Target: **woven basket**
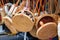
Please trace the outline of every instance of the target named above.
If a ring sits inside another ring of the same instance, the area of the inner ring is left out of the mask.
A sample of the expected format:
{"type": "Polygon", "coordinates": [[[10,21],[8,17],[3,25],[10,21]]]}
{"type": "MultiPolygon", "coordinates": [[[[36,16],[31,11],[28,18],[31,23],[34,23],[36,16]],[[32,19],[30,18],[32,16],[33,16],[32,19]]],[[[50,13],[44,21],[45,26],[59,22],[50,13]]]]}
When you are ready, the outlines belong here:
{"type": "Polygon", "coordinates": [[[55,37],[57,35],[57,19],[58,17],[55,15],[54,14],[43,14],[41,15],[37,18],[37,21],[36,21],[36,27],[34,26],[34,28],[30,32],[31,35],[35,37],[38,37],[39,39],[48,39],[50,37],[52,38],[55,37]],[[55,21],[54,22],[47,23],[39,27],[38,29],[35,28],[37,27],[39,20],[41,20],[43,17],[48,16],[52,17],[55,21]],[[40,35],[40,33],[44,35],[40,35]],[[45,30],[48,32],[45,32],[45,30]],[[47,35],[46,33],[48,33],[47,35]],[[46,30],[49,30],[49,31],[46,30]],[[44,27],[44,26],[46,26],[44,27]],[[42,33],[42,32],[44,32],[42,33]],[[52,35],[54,35],[52,36],[52,35]],[[46,36],[44,37],[44,36],[46,36]],[[50,25],[51,25],[51,26],[50,25]],[[48,27],[49,26],[49,27],[48,27]],[[52,30],[52,31],[51,31],[52,30]],[[41,31],[41,32],[40,32],[41,31]],[[50,36],[51,35],[51,36],[50,36]]]}
{"type": "MultiPolygon", "coordinates": [[[[34,25],[34,21],[32,21],[30,17],[24,13],[25,14],[21,13],[18,13],[12,18],[13,24],[16,28],[16,30],[18,30],[20,32],[26,32],[31,31],[34,25]]],[[[32,15],[34,19],[34,17],[33,15],[32,12],[29,11],[27,10],[24,11],[28,11],[28,12],[32,14],[32,15]]]]}
{"type": "Polygon", "coordinates": [[[36,31],[36,36],[40,39],[46,39],[55,37],[57,34],[57,25],[56,20],[54,15],[52,14],[45,14],[41,15],[38,19],[36,23],[36,27],[39,27],[37,26],[39,21],[40,20],[44,17],[47,16],[52,17],[54,21],[55,22],[49,22],[45,24],[44,24],[38,28],[37,33],[36,31]],[[53,17],[53,16],[54,16],[54,17],[53,17]]]}
{"type": "Polygon", "coordinates": [[[11,32],[11,34],[17,34],[18,33],[15,28],[12,24],[12,20],[8,17],[7,16],[3,18],[4,20],[4,22],[6,26],[11,32]]]}

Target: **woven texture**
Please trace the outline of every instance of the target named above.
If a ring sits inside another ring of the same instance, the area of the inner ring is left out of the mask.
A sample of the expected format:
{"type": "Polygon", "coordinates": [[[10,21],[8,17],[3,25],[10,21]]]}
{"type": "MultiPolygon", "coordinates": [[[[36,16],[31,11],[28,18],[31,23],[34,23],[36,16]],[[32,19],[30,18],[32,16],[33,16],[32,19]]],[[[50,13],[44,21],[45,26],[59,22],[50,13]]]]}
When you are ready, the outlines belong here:
{"type": "Polygon", "coordinates": [[[19,15],[17,15],[12,18],[13,24],[18,31],[23,32],[27,32],[32,30],[34,24],[30,19],[29,17],[24,14],[21,15],[20,13],[19,15]]]}
{"type": "Polygon", "coordinates": [[[37,30],[36,34],[39,39],[46,39],[55,37],[57,34],[57,28],[56,30],[57,26],[56,23],[50,22],[51,23],[47,23],[43,25],[37,30]]]}

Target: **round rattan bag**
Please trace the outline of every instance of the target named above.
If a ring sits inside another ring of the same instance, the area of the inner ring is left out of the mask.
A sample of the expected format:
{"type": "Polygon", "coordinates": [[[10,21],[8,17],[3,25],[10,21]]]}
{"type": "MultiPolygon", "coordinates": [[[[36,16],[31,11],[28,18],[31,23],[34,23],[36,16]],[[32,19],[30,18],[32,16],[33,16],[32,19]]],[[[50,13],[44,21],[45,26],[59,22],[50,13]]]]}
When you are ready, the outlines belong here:
{"type": "Polygon", "coordinates": [[[57,34],[57,25],[55,17],[54,18],[53,14],[43,14],[40,16],[39,17],[36,23],[36,30],[37,28],[36,36],[40,39],[46,39],[55,37],[57,34]]]}
{"type": "Polygon", "coordinates": [[[34,18],[33,13],[27,10],[22,11],[24,12],[16,13],[15,16],[14,15],[12,19],[13,23],[13,24],[18,31],[21,32],[26,32],[31,31],[34,25],[34,20],[35,22],[34,18]]]}

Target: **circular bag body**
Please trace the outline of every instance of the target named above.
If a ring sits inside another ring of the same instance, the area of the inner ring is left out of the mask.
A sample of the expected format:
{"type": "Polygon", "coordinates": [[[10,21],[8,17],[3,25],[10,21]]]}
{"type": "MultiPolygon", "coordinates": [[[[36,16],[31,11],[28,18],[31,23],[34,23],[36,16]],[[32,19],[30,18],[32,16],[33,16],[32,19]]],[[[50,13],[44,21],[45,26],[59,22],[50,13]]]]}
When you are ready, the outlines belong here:
{"type": "Polygon", "coordinates": [[[33,15],[32,12],[29,11],[28,10],[25,10],[23,13],[17,13],[17,14],[15,14],[15,16],[13,16],[12,21],[13,21],[13,24],[18,31],[20,32],[28,32],[31,31],[34,25],[34,16],[33,15]],[[28,16],[31,15],[32,17],[28,16]],[[24,12],[27,12],[27,13],[24,13],[24,12]],[[32,18],[33,18],[33,21],[32,18]],[[28,14],[29,13],[29,14],[28,14]]]}
{"type": "Polygon", "coordinates": [[[49,15],[51,14],[45,14],[44,16],[44,14],[40,16],[36,23],[36,28],[38,28],[36,34],[36,36],[40,39],[46,39],[55,37],[57,34],[57,25],[56,20],[53,16],[53,14],[49,15]],[[42,18],[43,20],[44,17],[46,17],[46,20],[42,22],[45,24],[41,25],[38,25],[38,22],[40,22],[42,18]],[[48,20],[48,22],[46,24],[45,21],[48,20]],[[48,17],[49,17],[49,18],[48,19],[48,17]],[[49,19],[50,18],[52,19],[49,19]]]}
{"type": "Polygon", "coordinates": [[[55,37],[57,34],[57,27],[56,23],[50,22],[51,23],[47,23],[43,25],[37,30],[36,34],[39,39],[46,39],[55,37]]]}
{"type": "MultiPolygon", "coordinates": [[[[57,20],[56,17],[58,17],[55,15],[54,14],[42,14],[41,16],[38,17],[37,21],[36,21],[36,26],[33,27],[33,29],[29,32],[33,37],[38,37],[39,39],[46,39],[49,38],[46,33],[46,37],[45,38],[42,36],[42,38],[40,38],[41,36],[40,37],[38,36],[40,32],[39,31],[41,29],[41,30],[44,30],[44,28],[47,30],[47,29],[49,29],[49,31],[51,31],[50,33],[51,33],[51,35],[54,35],[52,37],[50,36],[50,38],[55,37],[57,35],[57,20]],[[43,17],[48,16],[53,18],[54,22],[49,22],[45,24],[42,26],[43,27],[39,26],[39,28],[37,29],[37,25],[38,25],[39,20],[41,20],[43,17]],[[43,26],[46,26],[46,28],[44,27],[43,26]],[[53,25],[50,27],[50,25],[53,25]],[[52,32],[55,32],[52,34],[52,32]],[[51,29],[52,27],[53,29],[51,29]],[[49,27],[48,26],[49,26],[49,27]],[[49,28],[50,28],[50,29],[49,28]],[[52,31],[51,31],[52,30],[52,31]]],[[[44,32],[44,31],[41,31],[44,32]]],[[[48,32],[48,31],[47,32],[48,32]]],[[[43,34],[43,33],[42,33],[43,34]]],[[[44,35],[45,35],[45,34],[44,35]]],[[[49,35],[49,34],[48,34],[49,35]]]]}
{"type": "Polygon", "coordinates": [[[4,19],[4,22],[6,26],[10,31],[11,33],[9,34],[17,34],[18,33],[14,26],[12,24],[12,20],[7,16],[6,16],[2,19],[4,19]]]}

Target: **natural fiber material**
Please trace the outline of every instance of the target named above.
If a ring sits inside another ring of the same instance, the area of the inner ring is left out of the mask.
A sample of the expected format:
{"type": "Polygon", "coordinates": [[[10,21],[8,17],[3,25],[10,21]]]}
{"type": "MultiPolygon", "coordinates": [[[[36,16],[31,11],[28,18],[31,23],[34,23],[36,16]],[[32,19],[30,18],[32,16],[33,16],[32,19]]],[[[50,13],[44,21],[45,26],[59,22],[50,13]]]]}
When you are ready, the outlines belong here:
{"type": "Polygon", "coordinates": [[[58,33],[58,39],[60,40],[60,16],[58,19],[58,29],[57,27],[58,33]]]}
{"type": "Polygon", "coordinates": [[[60,40],[60,37],[57,38],[60,40]]]}
{"type": "Polygon", "coordinates": [[[6,15],[4,10],[3,9],[1,10],[0,11],[1,18],[2,22],[1,20],[0,24],[3,24],[4,20],[3,19],[4,16],[6,15]]]}
{"type": "Polygon", "coordinates": [[[48,38],[51,37],[51,38],[56,36],[57,34],[57,19],[54,19],[58,17],[57,16],[53,14],[41,14],[43,15],[39,16],[36,22],[36,27],[34,25],[34,27],[30,32],[31,35],[35,37],[38,37],[40,39],[50,39],[48,38]],[[41,26],[37,29],[35,28],[37,27],[39,20],[42,20],[40,19],[46,16],[49,16],[53,18],[55,21],[50,23],[50,22],[45,24],[41,26]],[[41,33],[37,31],[40,30],[40,29],[43,30],[43,32],[42,30],[43,34],[41,34],[46,36],[45,38],[41,36],[38,35],[38,33],[41,33]],[[48,33],[49,32],[49,34],[46,34],[44,31],[45,29],[48,33]],[[47,37],[49,36],[47,35],[50,35],[51,32],[51,35],[54,35],[52,36],[47,37]],[[46,25],[48,27],[45,28],[46,25]],[[45,27],[43,27],[43,26],[44,26],[45,27]],[[42,28],[43,29],[41,29],[41,28],[42,28]],[[51,30],[52,30],[53,31],[51,31],[51,30]],[[54,33],[52,33],[52,32],[53,32],[54,33]],[[44,33],[45,33],[45,34],[44,35],[44,33]],[[40,38],[41,37],[43,38],[40,38]],[[48,31],[48,30],[49,30],[49,31],[48,31]]]}
{"type": "Polygon", "coordinates": [[[35,26],[34,26],[32,30],[29,32],[33,37],[37,37],[36,34],[37,30],[35,26]]]}
{"type": "Polygon", "coordinates": [[[42,26],[39,27],[36,34],[39,39],[46,39],[55,37],[57,34],[57,20],[55,19],[55,15],[53,14],[43,14],[40,16],[39,17],[36,23],[36,28],[40,19],[41,20],[43,17],[48,16],[49,16],[53,18],[54,22],[51,22],[50,24],[50,22],[42,25],[42,26]]]}
{"type": "Polygon", "coordinates": [[[37,30],[36,34],[39,39],[46,39],[55,37],[57,34],[57,27],[56,23],[50,22],[51,23],[47,23],[43,25],[37,30]]]}
{"type": "Polygon", "coordinates": [[[12,26],[12,21],[9,17],[5,16],[7,17],[4,17],[4,20],[5,24],[9,30],[10,30],[12,34],[16,34],[17,32],[14,26],[12,26]]]}
{"type": "Polygon", "coordinates": [[[32,30],[34,23],[34,22],[30,20],[30,19],[27,15],[23,14],[17,14],[12,18],[13,24],[16,28],[18,31],[23,32],[27,32],[32,30]]]}
{"type": "Polygon", "coordinates": [[[43,14],[39,16],[37,21],[36,24],[37,24],[40,19],[46,16],[48,16],[52,17],[55,21],[54,22],[58,21],[57,20],[57,16],[53,14],[43,14]]]}

